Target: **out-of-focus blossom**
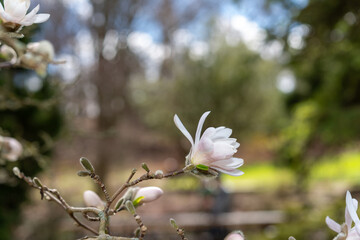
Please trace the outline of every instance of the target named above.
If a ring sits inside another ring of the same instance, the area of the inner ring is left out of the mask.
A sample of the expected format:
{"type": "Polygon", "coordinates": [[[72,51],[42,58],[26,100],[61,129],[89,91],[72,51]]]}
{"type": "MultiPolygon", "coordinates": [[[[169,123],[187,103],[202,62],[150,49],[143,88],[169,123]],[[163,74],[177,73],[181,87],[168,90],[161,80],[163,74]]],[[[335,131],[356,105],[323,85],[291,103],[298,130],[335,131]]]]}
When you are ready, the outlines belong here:
{"type": "Polygon", "coordinates": [[[0,136],[0,155],[3,159],[4,158],[9,161],[16,161],[21,155],[23,151],[23,148],[20,142],[17,140],[13,138],[8,137],[4,137],[0,136]]]}
{"type": "Polygon", "coordinates": [[[227,235],[224,240],[243,240],[245,239],[243,233],[240,231],[237,231],[233,232],[227,235]]]}
{"type": "Polygon", "coordinates": [[[17,61],[17,55],[14,49],[6,45],[2,45],[0,49],[0,53],[4,59],[12,64],[15,64],[17,61]]]}
{"type": "Polygon", "coordinates": [[[232,130],[223,126],[215,128],[211,127],[207,128],[201,136],[202,127],[206,118],[210,113],[209,111],[203,114],[199,121],[194,141],[192,137],[176,114],[174,117],[174,122],[178,128],[190,142],[192,146],[189,154],[186,158],[186,166],[192,165],[196,166],[195,171],[202,172],[206,172],[212,169],[234,176],[239,176],[244,173],[236,168],[238,168],[243,165],[243,159],[233,157],[240,145],[235,138],[230,138],[232,130]]]}
{"type": "Polygon", "coordinates": [[[360,240],[360,221],[358,216],[356,212],[358,207],[358,201],[352,197],[349,191],[347,191],[346,198],[345,219],[345,223],[341,225],[333,220],[329,217],[326,217],[326,223],[330,229],[338,233],[338,235],[333,239],[340,240],[360,240]],[[352,227],[352,226],[352,222],[354,222],[356,226],[352,227]]]}
{"type": "Polygon", "coordinates": [[[136,192],[133,198],[133,202],[135,206],[142,205],[140,204],[151,202],[156,200],[162,196],[163,195],[163,191],[161,188],[157,187],[143,187],[145,188],[141,188],[135,189],[136,192]]]}
{"type": "Polygon", "coordinates": [[[44,60],[51,61],[53,60],[55,53],[53,45],[49,41],[45,40],[38,42],[33,42],[28,44],[27,46],[27,50],[37,55],[41,55],[44,59],[44,60]]]}
{"type": "Polygon", "coordinates": [[[83,195],[84,201],[86,206],[91,207],[103,208],[105,205],[104,203],[96,193],[90,190],[86,190],[83,195]]]}
{"type": "Polygon", "coordinates": [[[7,27],[16,28],[17,25],[24,26],[29,26],[35,23],[40,23],[44,22],[48,20],[51,14],[36,14],[39,10],[39,5],[36,6],[30,13],[26,14],[30,6],[30,0],[4,0],[4,6],[0,3],[0,17],[3,22],[7,27]]]}
{"type": "Polygon", "coordinates": [[[53,46],[49,41],[43,40],[44,41],[29,43],[27,46],[27,50],[25,54],[20,57],[20,62],[21,66],[26,68],[35,70],[40,76],[45,76],[48,64],[53,60],[55,53],[53,46]]]}

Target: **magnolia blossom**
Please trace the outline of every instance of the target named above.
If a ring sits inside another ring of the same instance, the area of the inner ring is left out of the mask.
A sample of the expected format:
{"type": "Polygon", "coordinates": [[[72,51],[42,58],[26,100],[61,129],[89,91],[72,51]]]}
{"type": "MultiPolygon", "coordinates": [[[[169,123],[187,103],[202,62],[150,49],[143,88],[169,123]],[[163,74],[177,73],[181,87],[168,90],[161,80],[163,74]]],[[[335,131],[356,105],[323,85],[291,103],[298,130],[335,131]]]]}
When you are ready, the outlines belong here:
{"type": "Polygon", "coordinates": [[[203,166],[234,176],[239,176],[244,173],[236,168],[238,168],[243,165],[243,159],[233,157],[240,145],[235,138],[229,138],[233,131],[230,129],[222,126],[217,128],[211,127],[207,128],[201,136],[202,127],[206,118],[210,113],[209,111],[203,114],[199,121],[194,141],[192,137],[182,123],[177,115],[174,116],[174,122],[178,128],[190,142],[192,146],[189,154],[187,157],[186,165],[203,166]]]}
{"type": "Polygon", "coordinates": [[[91,207],[103,208],[104,207],[104,203],[96,193],[92,191],[88,190],[86,191],[85,191],[83,195],[84,201],[86,206],[91,207]]]}
{"type": "Polygon", "coordinates": [[[17,140],[13,138],[8,137],[4,137],[0,136],[0,149],[1,157],[2,157],[10,161],[16,161],[21,155],[23,151],[23,148],[20,142],[17,140]]]}
{"type": "Polygon", "coordinates": [[[163,195],[163,191],[161,188],[157,187],[145,187],[143,188],[139,188],[136,192],[133,199],[134,200],[136,201],[137,199],[141,198],[140,202],[137,204],[139,205],[143,203],[146,203],[154,201],[161,197],[163,195]]]}
{"type": "Polygon", "coordinates": [[[237,232],[233,232],[229,234],[225,237],[225,239],[223,240],[244,240],[244,237],[242,233],[237,232]]]}
{"type": "Polygon", "coordinates": [[[0,17],[4,23],[12,23],[23,26],[29,26],[35,23],[40,23],[44,22],[48,20],[50,16],[50,14],[36,14],[39,10],[39,5],[36,6],[30,13],[26,14],[30,6],[30,0],[4,0],[4,8],[0,3],[0,17]]]}
{"type": "Polygon", "coordinates": [[[337,237],[333,238],[336,240],[360,240],[360,221],[358,216],[356,212],[358,207],[358,201],[355,199],[353,199],[349,191],[347,191],[346,198],[345,219],[345,224],[341,225],[336,222],[330,218],[326,216],[326,223],[330,229],[338,233],[337,237]],[[352,226],[352,222],[354,222],[356,226],[352,227],[352,226]]]}
{"type": "Polygon", "coordinates": [[[37,55],[41,55],[44,59],[44,60],[51,61],[53,60],[55,53],[53,45],[49,41],[45,40],[38,42],[34,42],[27,44],[27,50],[32,53],[37,55]]]}

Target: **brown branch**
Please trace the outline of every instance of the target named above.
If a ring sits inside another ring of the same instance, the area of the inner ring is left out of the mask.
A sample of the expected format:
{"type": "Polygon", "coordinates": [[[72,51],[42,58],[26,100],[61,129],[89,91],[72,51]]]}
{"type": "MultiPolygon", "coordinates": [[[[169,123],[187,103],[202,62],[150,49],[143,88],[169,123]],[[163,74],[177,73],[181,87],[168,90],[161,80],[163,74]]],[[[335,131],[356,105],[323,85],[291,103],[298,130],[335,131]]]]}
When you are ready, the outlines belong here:
{"type": "Polygon", "coordinates": [[[107,190],[105,184],[102,182],[100,177],[94,173],[91,173],[90,176],[94,181],[96,183],[99,185],[102,191],[103,192],[107,203],[109,203],[111,200],[107,190]]]}
{"type": "Polygon", "coordinates": [[[135,174],[136,173],[136,169],[133,169],[132,173],[131,174],[125,183],[115,192],[106,206],[105,211],[106,212],[109,210],[111,205],[120,194],[126,189],[132,186],[136,185],[141,182],[144,181],[152,179],[159,179],[172,177],[185,173],[185,167],[184,169],[170,173],[163,175],[155,175],[154,173],[148,172],[144,174],[137,179],[131,182],[130,182],[132,178],[135,174]]]}
{"type": "Polygon", "coordinates": [[[49,188],[45,186],[41,186],[41,187],[35,184],[33,180],[29,177],[25,176],[24,173],[20,172],[19,173],[18,177],[28,183],[28,185],[39,190],[43,198],[44,195],[47,200],[56,202],[59,205],[64,208],[69,215],[78,225],[78,226],[82,227],[95,234],[98,234],[97,231],[83,223],[78,220],[74,214],[76,212],[86,211],[89,212],[94,212],[101,211],[95,208],[78,208],[72,207],[68,204],[66,202],[61,196],[59,192],[55,189],[49,189],[49,188]]]}

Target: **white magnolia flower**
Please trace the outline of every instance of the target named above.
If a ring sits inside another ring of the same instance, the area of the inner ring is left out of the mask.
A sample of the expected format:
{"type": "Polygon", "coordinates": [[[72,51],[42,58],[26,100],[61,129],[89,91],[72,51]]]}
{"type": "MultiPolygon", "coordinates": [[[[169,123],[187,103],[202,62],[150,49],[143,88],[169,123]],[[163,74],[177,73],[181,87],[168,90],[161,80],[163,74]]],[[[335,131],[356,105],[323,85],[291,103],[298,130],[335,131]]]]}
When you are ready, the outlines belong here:
{"type": "Polygon", "coordinates": [[[139,203],[138,201],[137,205],[142,205],[140,204],[151,202],[156,200],[162,196],[163,195],[163,191],[161,188],[157,187],[142,187],[144,188],[139,188],[136,192],[136,193],[133,199],[136,201],[138,199],[139,199],[139,203]]]}
{"type": "Polygon", "coordinates": [[[205,118],[211,113],[208,111],[203,114],[199,121],[194,141],[192,137],[182,123],[177,115],[174,116],[174,122],[178,128],[191,143],[192,147],[186,161],[187,166],[192,164],[202,170],[201,167],[203,166],[234,176],[239,176],[244,173],[236,168],[238,168],[243,165],[243,159],[233,157],[240,145],[235,138],[230,138],[232,131],[231,129],[223,127],[216,127],[218,128],[208,127],[200,137],[205,118]]]}
{"type": "Polygon", "coordinates": [[[17,24],[23,26],[29,26],[35,23],[40,23],[44,22],[48,20],[50,16],[50,14],[36,14],[39,10],[39,5],[36,6],[30,13],[26,14],[30,6],[30,0],[4,0],[4,8],[1,3],[0,6],[0,17],[4,23],[12,23],[17,24]]]}
{"type": "Polygon", "coordinates": [[[8,137],[4,137],[0,136],[0,154],[1,156],[9,161],[16,161],[21,155],[23,151],[23,148],[20,142],[17,140],[13,138],[8,137]]]}
{"type": "Polygon", "coordinates": [[[243,236],[242,232],[238,231],[237,232],[233,232],[227,235],[224,240],[244,240],[244,236],[243,236]]]}
{"type": "Polygon", "coordinates": [[[96,193],[92,191],[88,190],[86,191],[85,191],[83,195],[84,201],[86,206],[91,207],[103,208],[105,205],[104,203],[96,193]]]}
{"type": "Polygon", "coordinates": [[[358,216],[356,212],[358,207],[358,201],[352,197],[349,191],[347,191],[346,196],[345,220],[345,223],[341,225],[336,222],[330,218],[326,216],[326,223],[330,229],[338,233],[338,235],[333,239],[336,240],[360,240],[360,221],[358,216]],[[356,226],[352,227],[352,226],[352,222],[354,222],[356,226]]]}

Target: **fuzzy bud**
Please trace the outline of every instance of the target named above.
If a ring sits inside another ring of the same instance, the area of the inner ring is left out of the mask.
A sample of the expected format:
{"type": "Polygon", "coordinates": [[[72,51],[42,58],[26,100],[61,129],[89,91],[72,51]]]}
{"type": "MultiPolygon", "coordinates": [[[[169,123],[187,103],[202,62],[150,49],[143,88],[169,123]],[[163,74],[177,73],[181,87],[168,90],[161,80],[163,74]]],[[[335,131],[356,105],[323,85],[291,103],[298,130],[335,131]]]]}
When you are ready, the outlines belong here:
{"type": "Polygon", "coordinates": [[[103,208],[104,207],[104,203],[96,193],[92,191],[88,190],[86,191],[85,191],[83,195],[84,201],[86,206],[91,207],[103,208]]]}
{"type": "Polygon", "coordinates": [[[22,178],[20,169],[18,167],[14,167],[13,170],[14,176],[15,174],[18,178],[22,178]]]}
{"type": "Polygon", "coordinates": [[[162,170],[157,170],[155,173],[155,178],[159,179],[163,178],[164,174],[162,170]]]}
{"type": "Polygon", "coordinates": [[[81,159],[80,157],[80,162],[84,169],[92,173],[96,172],[95,171],[94,167],[93,166],[87,158],[83,157],[81,159]]]}
{"type": "Polygon", "coordinates": [[[145,171],[149,173],[150,171],[150,170],[147,165],[146,163],[142,163],[142,167],[145,171]]]}

